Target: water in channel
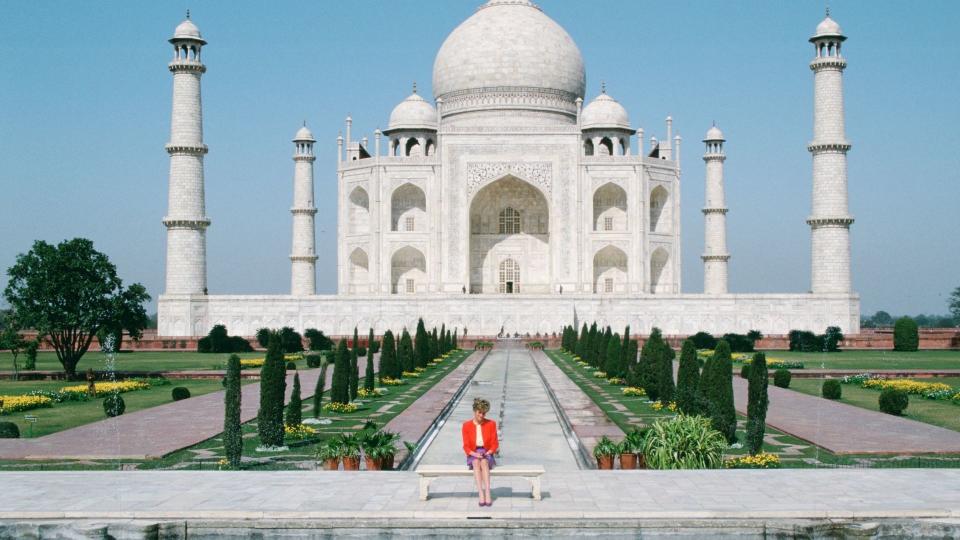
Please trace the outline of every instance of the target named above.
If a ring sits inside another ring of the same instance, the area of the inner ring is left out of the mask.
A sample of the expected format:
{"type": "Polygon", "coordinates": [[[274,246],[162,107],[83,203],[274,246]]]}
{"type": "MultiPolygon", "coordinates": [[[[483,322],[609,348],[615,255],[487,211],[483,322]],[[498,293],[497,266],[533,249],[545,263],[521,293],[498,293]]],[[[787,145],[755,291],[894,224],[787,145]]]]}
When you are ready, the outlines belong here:
{"type": "Polygon", "coordinates": [[[552,405],[547,390],[536,369],[531,355],[519,342],[513,344],[501,342],[488,355],[481,365],[448,419],[442,426],[418,464],[465,464],[465,455],[462,447],[461,424],[472,417],[473,398],[482,397],[492,404],[487,417],[498,422],[500,449],[497,459],[498,464],[543,465],[547,471],[578,470],[578,465],[552,405]]]}

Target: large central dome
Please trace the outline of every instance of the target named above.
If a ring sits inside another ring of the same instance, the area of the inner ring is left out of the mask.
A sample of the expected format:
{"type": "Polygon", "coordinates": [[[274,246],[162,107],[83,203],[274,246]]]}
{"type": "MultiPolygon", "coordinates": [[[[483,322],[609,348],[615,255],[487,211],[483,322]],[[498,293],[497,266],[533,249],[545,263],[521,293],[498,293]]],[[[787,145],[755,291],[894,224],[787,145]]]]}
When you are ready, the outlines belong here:
{"type": "Polygon", "coordinates": [[[448,102],[450,98],[471,94],[495,92],[531,92],[535,94],[550,94],[556,99],[571,103],[578,97],[583,98],[585,87],[585,72],[581,53],[569,34],[559,25],[528,0],[489,0],[449,35],[438,52],[433,69],[433,90],[436,97],[448,102]]]}

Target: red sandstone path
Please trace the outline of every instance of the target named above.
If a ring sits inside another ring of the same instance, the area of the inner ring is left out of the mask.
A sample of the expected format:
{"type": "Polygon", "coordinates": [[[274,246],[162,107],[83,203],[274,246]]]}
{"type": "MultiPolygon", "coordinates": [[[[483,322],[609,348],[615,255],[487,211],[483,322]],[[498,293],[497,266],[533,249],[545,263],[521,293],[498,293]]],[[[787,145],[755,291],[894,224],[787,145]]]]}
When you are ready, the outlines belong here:
{"type": "MultiPolygon", "coordinates": [[[[869,410],[790,390],[776,387],[771,384],[768,391],[770,403],[766,420],[768,425],[839,454],[954,453],[960,453],[960,433],[954,431],[909,419],[869,410]]],[[[745,414],[747,407],[747,381],[735,375],[733,380],[736,410],[745,414]]]]}
{"type": "MultiPolygon", "coordinates": [[[[214,437],[223,431],[224,407],[224,390],[107,419],[33,439],[0,439],[0,459],[9,460],[32,459],[120,459],[135,460],[154,459],[214,437]]],[[[259,403],[259,384],[249,384],[241,387],[241,423],[256,418],[259,403]]],[[[303,398],[312,397],[321,369],[299,370],[303,398]]],[[[287,400],[292,392],[293,372],[287,375],[287,400]]],[[[361,376],[366,366],[366,357],[357,359],[361,376]]],[[[328,369],[324,388],[328,390],[332,375],[332,369],[328,369]]]]}

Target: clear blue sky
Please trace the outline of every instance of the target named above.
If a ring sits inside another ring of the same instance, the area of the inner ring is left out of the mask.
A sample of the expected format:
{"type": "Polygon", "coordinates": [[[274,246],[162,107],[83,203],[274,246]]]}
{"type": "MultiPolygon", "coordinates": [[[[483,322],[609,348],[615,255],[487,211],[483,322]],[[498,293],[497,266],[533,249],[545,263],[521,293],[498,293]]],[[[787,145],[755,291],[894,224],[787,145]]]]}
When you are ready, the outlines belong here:
{"type": "MultiPolygon", "coordinates": [[[[38,238],[53,242],[77,236],[89,237],[116,263],[125,282],[143,282],[154,297],[163,291],[168,156],[163,147],[168,138],[171,90],[169,37],[188,7],[209,44],[203,52],[208,71],[203,80],[208,216],[208,277],[211,293],[284,293],[289,290],[292,135],[305,118],[318,140],[316,169],[318,289],[335,293],[335,139],[346,114],[352,114],[357,138],[385,125],[392,107],[409,94],[412,80],[429,96],[433,59],[445,36],[480,4],[481,0],[262,3],[250,1],[102,2],[1,0],[0,49],[5,64],[0,77],[0,269],[5,269],[38,238]]],[[[634,125],[662,137],[667,114],[684,140],[682,198],[683,292],[702,291],[703,191],[702,135],[716,119],[728,138],[726,169],[731,292],[805,292],[809,287],[810,158],[804,147],[812,132],[812,75],[807,66],[814,49],[806,41],[823,16],[824,2],[686,2],[541,0],[540,5],[571,34],[585,56],[590,100],[605,79],[610,94],[627,107],[634,125]]],[[[960,27],[960,2],[860,2],[832,0],[831,12],[849,37],[843,49],[850,64],[845,74],[848,136],[853,145],[849,158],[854,288],[861,294],[863,312],[945,313],[948,292],[959,285],[960,181],[960,46],[954,32],[960,27]]]]}

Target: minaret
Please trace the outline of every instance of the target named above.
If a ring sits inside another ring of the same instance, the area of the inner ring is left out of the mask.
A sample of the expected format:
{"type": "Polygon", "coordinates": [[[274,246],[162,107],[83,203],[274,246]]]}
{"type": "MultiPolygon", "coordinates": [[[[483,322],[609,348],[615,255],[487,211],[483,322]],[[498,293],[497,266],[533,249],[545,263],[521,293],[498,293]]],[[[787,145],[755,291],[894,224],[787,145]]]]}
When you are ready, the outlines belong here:
{"type": "Polygon", "coordinates": [[[317,210],[314,206],[313,164],[315,160],[313,148],[315,140],[311,132],[305,125],[296,133],[294,140],[295,150],[293,158],[295,165],[293,190],[294,194],[291,212],[293,216],[291,263],[291,294],[295,296],[316,295],[315,276],[315,265],[318,258],[315,252],[315,217],[317,210]]]}
{"type": "Polygon", "coordinates": [[[723,147],[725,140],[720,128],[713,126],[708,131],[704,140],[706,150],[703,158],[706,168],[705,191],[705,206],[702,210],[705,217],[705,252],[701,257],[704,263],[704,293],[714,295],[728,293],[728,261],[731,256],[727,253],[725,216],[728,210],[725,204],[723,164],[726,158],[723,147]]]}
{"type": "Polygon", "coordinates": [[[851,288],[849,227],[854,221],[848,210],[847,175],[846,155],[850,147],[845,135],[842,75],[847,63],[841,54],[841,44],[845,39],[838,24],[830,18],[828,11],[825,19],[817,26],[816,33],[809,41],[815,45],[815,58],[809,65],[814,74],[814,139],[808,146],[813,158],[812,212],[807,222],[811,226],[812,248],[811,293],[849,293],[851,288]]]}
{"type": "Polygon", "coordinates": [[[188,11],[187,18],[176,28],[174,36],[169,41],[174,47],[174,56],[168,67],[173,76],[173,92],[170,142],[165,146],[170,158],[168,212],[162,223],[167,227],[166,294],[207,294],[205,230],[211,224],[205,213],[204,176],[203,160],[208,149],[203,140],[201,93],[201,76],[207,70],[201,62],[201,47],[206,44],[197,27],[190,21],[188,11]]]}

